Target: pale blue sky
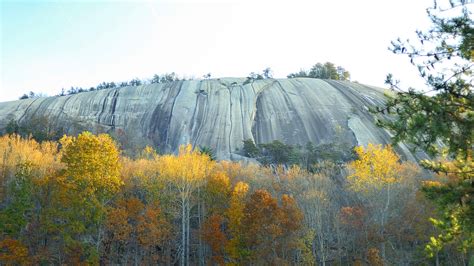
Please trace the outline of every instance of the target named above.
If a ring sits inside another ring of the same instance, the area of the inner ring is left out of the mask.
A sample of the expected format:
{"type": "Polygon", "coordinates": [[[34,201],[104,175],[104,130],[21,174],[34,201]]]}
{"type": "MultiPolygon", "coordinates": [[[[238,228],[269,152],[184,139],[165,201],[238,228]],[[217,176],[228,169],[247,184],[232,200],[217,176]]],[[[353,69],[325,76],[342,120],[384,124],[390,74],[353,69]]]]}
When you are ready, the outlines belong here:
{"type": "Polygon", "coordinates": [[[31,91],[53,95],[72,86],[89,87],[104,81],[122,81],[134,78],[149,78],[155,73],[175,72],[181,75],[199,77],[211,71],[213,77],[242,76],[271,67],[276,77],[283,77],[302,68],[309,69],[314,63],[329,61],[342,66],[351,72],[354,81],[382,87],[386,74],[390,72],[408,84],[418,84],[416,72],[405,57],[394,55],[387,49],[391,41],[399,37],[413,37],[414,30],[427,28],[429,23],[424,9],[432,4],[432,0],[358,0],[322,1],[318,0],[260,1],[190,1],[1,1],[1,26],[0,101],[15,100],[24,93],[31,91]]]}

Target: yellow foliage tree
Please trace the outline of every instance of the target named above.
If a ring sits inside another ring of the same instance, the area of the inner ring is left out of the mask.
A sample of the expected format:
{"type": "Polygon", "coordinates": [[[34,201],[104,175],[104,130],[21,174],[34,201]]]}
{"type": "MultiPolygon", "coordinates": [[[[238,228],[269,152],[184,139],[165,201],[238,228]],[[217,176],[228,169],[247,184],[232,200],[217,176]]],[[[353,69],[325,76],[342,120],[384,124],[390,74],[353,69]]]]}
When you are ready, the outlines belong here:
{"type": "Polygon", "coordinates": [[[206,178],[214,167],[215,163],[210,158],[210,157],[196,150],[193,150],[191,145],[189,144],[184,146],[180,146],[178,155],[167,155],[163,156],[158,159],[158,166],[161,176],[171,182],[177,190],[181,209],[181,265],[189,264],[190,244],[190,218],[191,200],[193,192],[204,184],[206,178]]]}
{"type": "Polygon", "coordinates": [[[208,178],[206,184],[204,188],[202,197],[206,205],[206,211],[210,214],[219,214],[223,213],[228,206],[230,197],[232,190],[229,177],[222,171],[218,171],[214,170],[208,178]]]}
{"type": "Polygon", "coordinates": [[[369,143],[366,150],[362,145],[355,148],[358,159],[350,163],[349,168],[354,172],[347,177],[352,190],[360,192],[367,192],[371,190],[378,190],[382,188],[387,187],[394,183],[399,182],[401,177],[399,175],[403,166],[399,161],[398,154],[394,153],[391,146],[382,147],[382,145],[374,145],[369,143]]]}
{"type": "Polygon", "coordinates": [[[8,262],[5,264],[25,264],[24,258],[29,258],[31,263],[35,259],[32,259],[33,254],[29,254],[28,246],[42,235],[44,231],[38,226],[30,226],[33,224],[37,225],[43,210],[44,190],[42,184],[47,180],[47,176],[54,174],[57,170],[61,168],[61,164],[58,159],[58,148],[57,143],[47,141],[40,143],[30,138],[22,138],[17,135],[6,135],[0,137],[0,242],[7,246],[0,247],[0,258],[2,254],[7,258],[17,257],[16,263],[8,262]],[[25,232],[30,234],[25,238],[25,232]]]}
{"type": "Polygon", "coordinates": [[[230,205],[226,213],[227,218],[229,222],[229,231],[233,239],[227,242],[226,250],[229,254],[232,259],[237,262],[241,260],[246,254],[244,254],[245,250],[244,249],[245,247],[243,242],[241,229],[242,220],[244,216],[245,202],[245,198],[249,189],[249,184],[242,182],[238,182],[235,186],[232,192],[230,201],[230,205]]]}
{"type": "Polygon", "coordinates": [[[349,169],[353,172],[347,177],[350,188],[354,191],[359,192],[367,201],[370,209],[377,214],[374,219],[379,227],[378,233],[381,240],[381,251],[382,259],[385,260],[385,229],[389,215],[391,199],[391,191],[395,185],[400,183],[406,176],[412,176],[415,169],[411,163],[401,163],[399,158],[390,145],[384,147],[381,145],[374,145],[369,143],[366,150],[361,146],[355,148],[358,159],[349,164],[349,169]]]}
{"type": "Polygon", "coordinates": [[[161,180],[159,177],[159,169],[158,164],[159,158],[156,154],[149,158],[140,158],[133,160],[129,158],[122,158],[121,163],[122,164],[121,177],[124,183],[123,189],[126,191],[137,189],[143,190],[142,191],[147,200],[152,201],[157,200],[163,192],[163,188],[165,187],[165,180],[161,180]]]}
{"type": "Polygon", "coordinates": [[[118,191],[123,183],[119,176],[121,167],[119,160],[119,152],[114,142],[108,134],[101,134],[96,136],[89,132],[84,132],[76,138],[65,136],[60,141],[63,148],[61,161],[67,166],[64,172],[64,176],[76,186],[88,193],[94,194],[104,204],[114,193],[118,191]]]}
{"type": "Polygon", "coordinates": [[[40,177],[48,175],[60,168],[60,164],[57,159],[58,151],[57,143],[47,141],[40,143],[30,138],[24,139],[17,135],[6,135],[0,137],[0,202],[5,198],[5,188],[7,183],[14,175],[18,170],[19,166],[25,163],[31,164],[34,168],[36,176],[40,177]]]}
{"type": "Polygon", "coordinates": [[[61,160],[65,165],[64,170],[59,173],[53,181],[58,189],[53,197],[52,218],[56,232],[63,236],[67,245],[80,246],[88,255],[89,262],[97,262],[99,249],[103,238],[104,231],[103,224],[106,214],[106,208],[112,198],[119,190],[123,183],[120,177],[119,151],[111,137],[105,134],[95,135],[89,132],[84,132],[75,137],[64,136],[60,141],[62,146],[61,155],[61,160]],[[81,237],[85,234],[89,234],[93,237],[86,241],[81,237]]]}

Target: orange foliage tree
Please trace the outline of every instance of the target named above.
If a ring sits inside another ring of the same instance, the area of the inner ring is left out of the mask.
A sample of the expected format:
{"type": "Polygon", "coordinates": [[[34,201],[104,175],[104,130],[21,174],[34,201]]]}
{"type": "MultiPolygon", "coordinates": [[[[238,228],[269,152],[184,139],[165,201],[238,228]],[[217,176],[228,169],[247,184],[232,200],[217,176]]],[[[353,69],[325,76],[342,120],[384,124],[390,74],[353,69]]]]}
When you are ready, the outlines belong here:
{"type": "Polygon", "coordinates": [[[151,264],[158,263],[160,257],[157,247],[163,247],[165,241],[170,235],[171,226],[162,215],[159,205],[155,203],[145,205],[142,201],[132,196],[131,198],[118,200],[115,206],[108,209],[106,226],[107,230],[107,236],[105,241],[107,245],[105,252],[109,258],[107,262],[109,263],[128,264],[132,263],[145,264],[151,264]]]}
{"type": "Polygon", "coordinates": [[[286,261],[288,254],[288,250],[295,246],[291,243],[298,238],[296,233],[302,225],[303,215],[297,207],[295,202],[290,196],[283,195],[281,207],[276,198],[273,198],[269,192],[265,190],[258,190],[253,193],[245,204],[244,215],[242,219],[242,237],[244,241],[247,254],[243,261],[270,264],[280,264],[286,261]]]}
{"type": "Polygon", "coordinates": [[[224,222],[224,217],[218,214],[214,214],[209,217],[203,225],[202,229],[202,233],[204,241],[210,246],[212,253],[211,260],[215,263],[219,265],[224,265],[225,247],[227,245],[228,241],[227,237],[225,233],[222,229],[224,222]]]}
{"type": "Polygon", "coordinates": [[[5,238],[0,243],[0,263],[6,265],[26,265],[31,263],[29,256],[28,248],[24,246],[21,242],[15,239],[5,238]]]}

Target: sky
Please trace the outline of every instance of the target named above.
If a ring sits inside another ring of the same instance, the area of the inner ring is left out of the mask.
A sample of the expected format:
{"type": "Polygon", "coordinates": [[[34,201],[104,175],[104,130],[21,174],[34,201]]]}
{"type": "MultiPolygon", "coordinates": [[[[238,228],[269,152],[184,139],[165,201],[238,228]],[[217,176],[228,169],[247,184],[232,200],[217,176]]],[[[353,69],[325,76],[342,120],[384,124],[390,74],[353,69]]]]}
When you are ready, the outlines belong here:
{"type": "Polygon", "coordinates": [[[424,84],[418,77],[416,69],[405,56],[397,55],[388,50],[391,41],[401,37],[414,39],[415,30],[429,28],[430,22],[426,15],[426,8],[432,5],[432,0],[364,0],[352,1],[305,0],[271,1],[262,0],[234,1],[218,0],[198,1],[104,1],[44,1],[0,0],[1,24],[0,47],[0,101],[16,100],[23,94],[31,91],[48,95],[58,94],[62,88],[79,87],[88,88],[104,81],[126,81],[134,78],[147,79],[156,74],[175,72],[180,76],[199,78],[208,73],[215,77],[245,77],[251,72],[259,72],[268,67],[272,68],[275,78],[283,78],[290,73],[309,68],[316,63],[329,61],[341,66],[351,73],[351,80],[383,88],[386,75],[391,73],[404,84],[415,87],[424,84]]]}

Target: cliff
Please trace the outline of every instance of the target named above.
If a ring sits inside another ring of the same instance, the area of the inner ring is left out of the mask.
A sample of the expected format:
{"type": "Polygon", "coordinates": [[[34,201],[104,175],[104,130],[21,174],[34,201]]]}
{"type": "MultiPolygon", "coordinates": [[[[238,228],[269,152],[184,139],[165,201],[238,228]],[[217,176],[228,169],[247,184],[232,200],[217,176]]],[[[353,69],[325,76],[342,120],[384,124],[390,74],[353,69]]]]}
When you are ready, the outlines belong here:
{"type": "MultiPolygon", "coordinates": [[[[4,129],[10,120],[14,120],[25,123],[36,117],[45,117],[53,126],[65,128],[67,134],[75,134],[83,130],[95,132],[107,132],[116,136],[125,147],[142,147],[146,145],[152,145],[166,152],[175,152],[180,144],[190,143],[194,145],[212,148],[220,159],[241,159],[243,140],[252,138],[255,143],[268,143],[274,140],[279,140],[288,144],[305,144],[310,141],[316,145],[327,144],[343,140],[351,145],[365,145],[369,142],[376,143],[390,143],[389,133],[377,127],[369,108],[383,105],[384,99],[383,90],[355,83],[305,78],[256,80],[248,83],[244,78],[223,78],[221,79],[185,81],[120,88],[81,93],[73,95],[31,99],[0,103],[0,129],[4,129]]],[[[409,159],[414,159],[403,144],[397,148],[409,159]]]]}

